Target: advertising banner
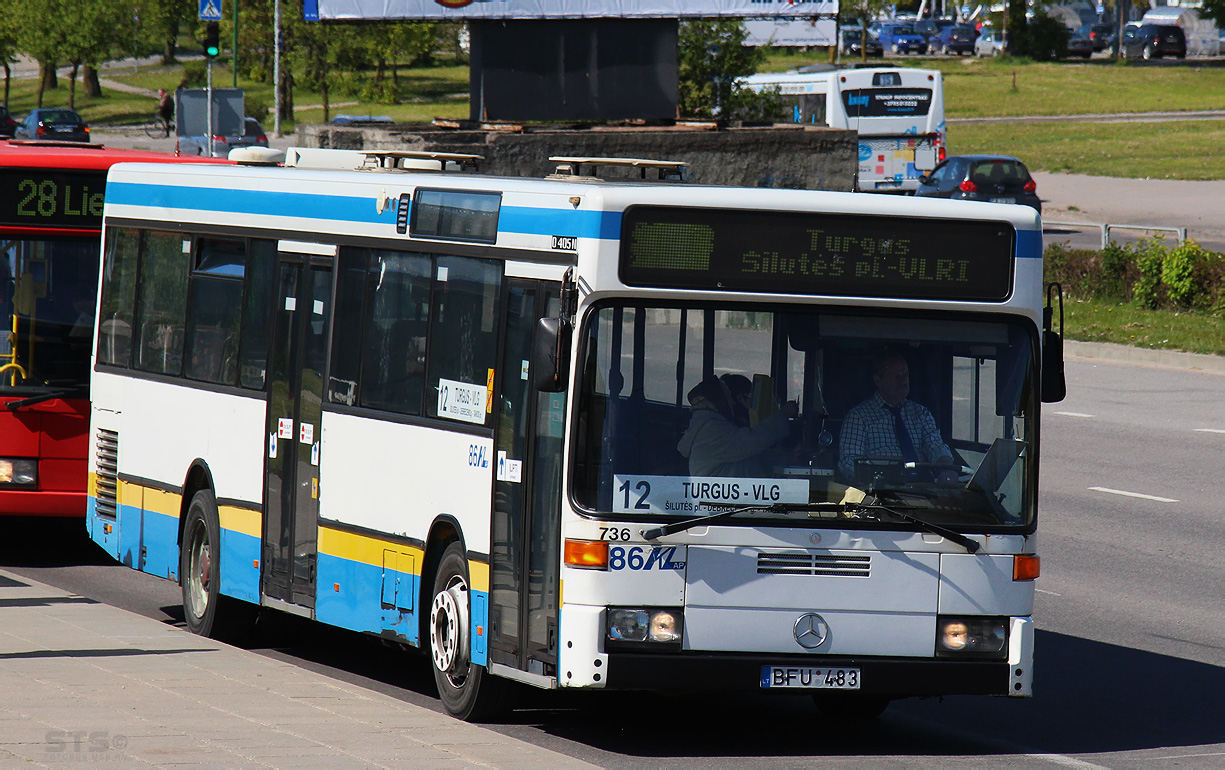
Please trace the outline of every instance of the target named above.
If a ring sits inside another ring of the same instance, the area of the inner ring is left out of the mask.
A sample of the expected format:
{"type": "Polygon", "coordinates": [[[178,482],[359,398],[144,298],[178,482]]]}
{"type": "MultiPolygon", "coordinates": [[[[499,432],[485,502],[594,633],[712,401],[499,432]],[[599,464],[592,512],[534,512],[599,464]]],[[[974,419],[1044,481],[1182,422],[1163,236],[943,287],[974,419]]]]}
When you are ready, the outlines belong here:
{"type": "Polygon", "coordinates": [[[382,19],[557,19],[598,18],[701,18],[724,17],[771,18],[833,16],[837,11],[837,0],[304,0],[304,18],[309,21],[382,19]]]}

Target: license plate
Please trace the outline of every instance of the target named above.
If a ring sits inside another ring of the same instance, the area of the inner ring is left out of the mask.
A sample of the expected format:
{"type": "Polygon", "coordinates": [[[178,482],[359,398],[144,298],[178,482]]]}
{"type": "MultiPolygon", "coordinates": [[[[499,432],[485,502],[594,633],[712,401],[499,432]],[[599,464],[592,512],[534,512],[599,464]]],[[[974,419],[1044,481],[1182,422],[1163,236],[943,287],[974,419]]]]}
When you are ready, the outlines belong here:
{"type": "Polygon", "coordinates": [[[761,672],[761,688],[801,689],[825,689],[856,690],[860,688],[860,670],[856,668],[838,668],[803,666],[763,666],[761,672]]]}
{"type": "Polygon", "coordinates": [[[988,200],[994,203],[1015,204],[1016,199],[1011,197],[993,197],[988,200]]]}

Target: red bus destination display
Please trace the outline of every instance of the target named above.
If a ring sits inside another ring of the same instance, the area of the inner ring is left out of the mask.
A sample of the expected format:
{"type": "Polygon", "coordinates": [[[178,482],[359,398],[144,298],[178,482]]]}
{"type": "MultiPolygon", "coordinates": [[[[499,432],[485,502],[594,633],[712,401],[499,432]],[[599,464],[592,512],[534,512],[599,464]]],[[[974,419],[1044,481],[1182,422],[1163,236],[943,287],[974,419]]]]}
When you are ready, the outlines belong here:
{"type": "Polygon", "coordinates": [[[1010,223],[963,220],[931,220],[873,215],[803,213],[641,206],[628,209],[623,216],[620,278],[626,285],[668,288],[768,292],[772,293],[977,301],[1004,301],[1010,296],[1016,232],[1010,223]]]}
{"type": "Polygon", "coordinates": [[[106,175],[105,171],[70,171],[51,169],[0,169],[0,226],[97,229],[101,227],[106,175]]]}

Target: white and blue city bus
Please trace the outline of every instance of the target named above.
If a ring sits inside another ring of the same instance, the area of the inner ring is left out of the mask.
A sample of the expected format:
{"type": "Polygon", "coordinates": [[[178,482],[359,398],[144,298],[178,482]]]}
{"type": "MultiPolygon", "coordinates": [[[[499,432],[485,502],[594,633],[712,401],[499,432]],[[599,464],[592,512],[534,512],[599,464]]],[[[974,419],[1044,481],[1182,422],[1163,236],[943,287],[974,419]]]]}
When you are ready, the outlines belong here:
{"type": "Polygon", "coordinates": [[[748,76],[737,82],[756,92],[776,92],[781,102],[789,109],[791,122],[856,131],[858,136],[857,190],[867,192],[913,193],[919,185],[919,177],[930,171],[947,156],[947,138],[942,73],[937,70],[892,67],[830,70],[812,72],[764,73],[748,76]]]}
{"type": "Polygon", "coordinates": [[[124,564],[181,583],[188,629],[215,638],[239,638],[260,611],[280,610],[429,651],[444,707],[461,718],[478,719],[504,705],[511,681],[543,688],[763,690],[805,694],[838,713],[877,713],[893,698],[961,693],[1024,696],[1031,693],[1040,400],[1058,386],[1058,336],[1044,320],[1040,220],[1030,207],[808,191],[703,187],[674,182],[676,164],[571,157],[547,180],[469,173],[466,157],[384,152],[359,171],[318,168],[337,161],[292,151],[286,165],[115,165],[108,180],[94,366],[88,527],[91,538],[124,564]],[[954,459],[930,464],[878,453],[840,471],[840,427],[850,409],[873,393],[872,360],[886,349],[900,352],[909,367],[910,397],[928,409],[954,459]],[[753,382],[753,407],[733,416],[745,431],[762,419],[784,424],[774,445],[736,472],[693,473],[678,447],[696,412],[689,395],[725,373],[753,382]],[[627,169],[659,180],[612,178],[627,169]]]}

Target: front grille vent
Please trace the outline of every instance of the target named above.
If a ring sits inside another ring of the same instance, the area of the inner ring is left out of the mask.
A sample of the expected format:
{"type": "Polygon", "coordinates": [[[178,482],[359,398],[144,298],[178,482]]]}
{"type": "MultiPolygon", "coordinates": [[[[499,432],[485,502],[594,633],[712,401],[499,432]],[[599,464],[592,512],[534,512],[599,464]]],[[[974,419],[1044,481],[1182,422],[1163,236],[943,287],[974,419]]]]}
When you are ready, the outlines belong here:
{"type": "Polygon", "coordinates": [[[99,515],[115,519],[117,514],[118,472],[118,434],[114,431],[99,429],[96,436],[95,451],[96,469],[96,510],[99,515]]]}
{"type": "Polygon", "coordinates": [[[870,577],[871,563],[871,555],[843,555],[803,553],[758,553],[757,574],[807,575],[811,576],[870,577]]]}

